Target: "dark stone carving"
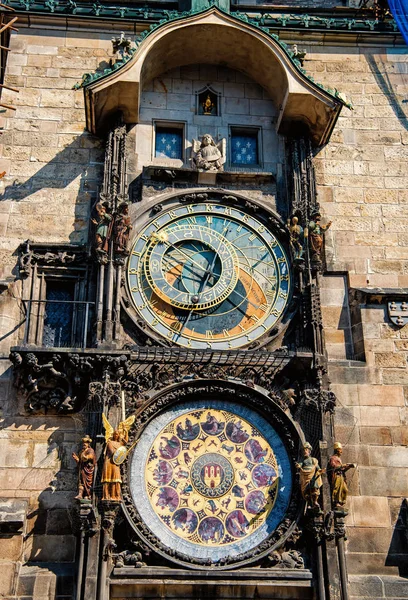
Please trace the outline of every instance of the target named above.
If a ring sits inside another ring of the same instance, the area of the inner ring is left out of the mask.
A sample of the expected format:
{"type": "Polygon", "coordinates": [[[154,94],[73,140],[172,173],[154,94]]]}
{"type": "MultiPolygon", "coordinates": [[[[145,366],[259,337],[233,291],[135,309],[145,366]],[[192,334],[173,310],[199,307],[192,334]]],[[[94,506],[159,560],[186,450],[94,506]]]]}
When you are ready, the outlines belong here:
{"type": "Polygon", "coordinates": [[[292,256],[295,266],[300,268],[304,268],[304,255],[305,233],[303,227],[299,223],[299,218],[294,214],[289,220],[288,218],[287,227],[290,238],[290,245],[292,256]]]}
{"type": "Polygon", "coordinates": [[[96,260],[102,264],[107,264],[111,251],[111,242],[113,238],[113,252],[119,255],[119,260],[127,251],[129,232],[131,228],[130,219],[127,212],[128,200],[126,181],[126,125],[119,124],[109,132],[105,150],[104,173],[103,185],[98,200],[94,208],[94,215],[91,221],[95,227],[94,234],[94,245],[96,260]]]}
{"type": "Polygon", "coordinates": [[[321,215],[319,210],[315,210],[311,215],[311,220],[308,225],[309,231],[309,238],[310,242],[311,256],[312,266],[318,268],[322,261],[321,257],[321,253],[323,248],[324,237],[324,233],[328,230],[332,223],[330,220],[326,225],[321,225],[321,215]]]}
{"type": "Polygon", "coordinates": [[[275,550],[268,555],[268,559],[270,562],[272,567],[278,568],[299,569],[304,569],[304,560],[300,551],[291,549],[293,550],[283,550],[282,552],[275,550]]]}
{"type": "Polygon", "coordinates": [[[73,528],[74,532],[78,534],[81,532],[85,535],[92,536],[96,534],[99,528],[99,526],[96,517],[94,508],[91,503],[87,502],[78,502],[76,508],[73,512],[73,528]]]}
{"type": "Polygon", "coordinates": [[[47,245],[43,244],[33,244],[28,240],[20,245],[18,261],[19,272],[22,277],[26,277],[30,275],[33,267],[36,264],[41,267],[48,266],[46,267],[55,266],[59,267],[71,265],[74,262],[76,266],[80,265],[83,266],[87,259],[85,249],[82,247],[67,245],[61,245],[58,247],[54,247],[54,244],[47,245]]]}
{"type": "Polygon", "coordinates": [[[129,206],[126,202],[118,207],[118,212],[115,218],[113,238],[114,238],[114,252],[117,254],[127,255],[129,252],[128,247],[130,232],[132,228],[131,221],[129,214],[129,206]]]}
{"type": "Polygon", "coordinates": [[[14,352],[9,356],[14,366],[15,385],[25,396],[25,409],[30,413],[45,413],[52,411],[59,413],[74,412],[77,399],[77,394],[80,390],[82,381],[80,374],[75,373],[70,365],[58,354],[54,354],[44,363],[40,363],[38,357],[33,353],[26,354],[23,359],[21,354],[14,352]]]}
{"type": "Polygon", "coordinates": [[[109,246],[109,242],[112,234],[113,216],[108,211],[108,206],[99,201],[95,206],[95,213],[91,221],[95,227],[94,238],[94,248],[99,261],[105,263],[107,262],[107,255],[109,246]]]}
{"type": "Polygon", "coordinates": [[[91,379],[100,381],[94,381],[90,388],[90,395],[97,396],[108,384],[112,386],[112,398],[116,401],[115,395],[121,390],[112,385],[125,376],[128,366],[128,355],[81,355],[74,353],[67,353],[53,354],[41,351],[37,352],[21,352],[11,352],[10,359],[14,367],[14,383],[24,397],[26,410],[33,414],[53,412],[60,413],[69,413],[78,410],[85,401],[88,383],[91,379]]]}
{"type": "Polygon", "coordinates": [[[141,553],[136,551],[132,552],[128,550],[124,550],[114,556],[115,566],[119,568],[126,566],[133,566],[136,568],[140,568],[146,566],[145,562],[142,561],[143,557],[141,553]]]}
{"type": "Polygon", "coordinates": [[[335,409],[336,403],[336,397],[333,391],[316,388],[307,388],[302,391],[301,403],[304,405],[317,411],[321,411],[324,413],[328,412],[333,414],[335,409]]]}

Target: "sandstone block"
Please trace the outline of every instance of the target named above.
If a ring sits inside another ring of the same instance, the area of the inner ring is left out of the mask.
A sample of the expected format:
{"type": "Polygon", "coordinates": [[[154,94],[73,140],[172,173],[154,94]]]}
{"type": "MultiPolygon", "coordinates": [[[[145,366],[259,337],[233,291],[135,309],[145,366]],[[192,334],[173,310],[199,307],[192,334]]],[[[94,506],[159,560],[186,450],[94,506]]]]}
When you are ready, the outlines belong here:
{"type": "Polygon", "coordinates": [[[372,233],[368,232],[363,234],[360,232],[355,232],[355,241],[356,245],[365,246],[398,246],[398,235],[395,233],[384,233],[378,232],[372,233]]]}
{"type": "Polygon", "coordinates": [[[408,582],[405,578],[397,577],[390,577],[388,576],[383,578],[385,593],[385,597],[402,598],[408,598],[408,582]]]}
{"type": "Polygon", "coordinates": [[[391,434],[391,428],[387,427],[360,427],[360,438],[362,443],[370,445],[381,445],[383,446],[392,445],[393,442],[391,434]]]}
{"type": "MultiPolygon", "coordinates": [[[[387,553],[389,549],[393,533],[393,529],[391,527],[387,529],[382,527],[352,527],[347,549],[348,552],[358,552],[387,553]]],[[[353,590],[353,594],[358,595],[355,588],[353,590]]],[[[373,589],[372,584],[369,588],[373,589]]]]}
{"type": "Polygon", "coordinates": [[[393,497],[404,496],[408,485],[408,473],[406,468],[396,468],[390,469],[387,467],[377,467],[371,466],[369,467],[359,466],[360,487],[362,496],[377,496],[386,501],[386,496],[393,497]]]}
{"type": "Polygon", "coordinates": [[[42,90],[41,94],[40,105],[42,107],[53,107],[57,108],[64,107],[69,108],[74,106],[74,95],[66,91],[42,90]]]}
{"type": "Polygon", "coordinates": [[[30,466],[31,456],[31,444],[25,441],[21,441],[5,438],[7,439],[0,439],[0,467],[26,467],[30,466]]]}
{"type": "Polygon", "coordinates": [[[394,354],[379,352],[375,353],[375,363],[378,367],[383,368],[405,368],[407,365],[407,358],[405,354],[396,353],[394,354]]]}
{"type": "Polygon", "coordinates": [[[37,562],[73,562],[75,558],[76,539],[74,536],[62,535],[35,535],[26,542],[25,555],[25,560],[29,560],[37,562]]]}
{"type": "Polygon", "coordinates": [[[350,591],[353,596],[360,596],[373,598],[374,597],[383,597],[383,587],[381,578],[377,576],[363,576],[351,575],[349,578],[350,587],[350,591]]]}
{"type": "MultiPolygon", "coordinates": [[[[398,407],[391,406],[360,406],[360,422],[362,426],[378,426],[379,422],[383,426],[396,426],[400,425],[400,416],[398,407]]],[[[383,375],[385,378],[386,370],[383,375]]]]}
{"type": "Polygon", "coordinates": [[[7,597],[15,595],[15,571],[16,567],[15,563],[7,561],[1,561],[0,593],[0,597],[7,597]]]}
{"type": "MultiPolygon", "coordinates": [[[[1,540],[1,559],[9,561],[18,561],[22,558],[23,542],[23,536],[19,534],[8,537],[3,537],[1,540]]],[[[2,562],[0,562],[0,570],[2,570],[2,562]]],[[[1,574],[0,580],[2,576],[1,574]]],[[[1,583],[0,588],[1,590],[1,583]]]]}
{"type": "Polygon", "coordinates": [[[401,137],[399,132],[393,131],[369,132],[361,131],[356,132],[356,137],[357,143],[362,145],[371,144],[380,144],[386,146],[396,144],[400,144],[401,137]]]}
{"type": "MultiPolygon", "coordinates": [[[[44,76],[42,77],[27,77],[27,87],[44,89],[48,88],[53,90],[54,89],[65,89],[65,82],[63,78],[55,77],[44,76]]],[[[49,70],[47,68],[47,76],[49,70]]]]}
{"type": "Polygon", "coordinates": [[[23,66],[27,65],[27,55],[25,54],[19,54],[11,52],[10,51],[10,56],[8,57],[7,66],[23,66]]]}
{"type": "MultiPolygon", "coordinates": [[[[347,563],[348,573],[353,574],[360,574],[373,575],[377,574],[382,576],[384,572],[384,566],[386,563],[387,557],[387,553],[350,553],[347,554],[347,563]]],[[[399,571],[398,566],[387,566],[387,573],[391,573],[398,576],[399,571]]],[[[360,598],[357,600],[383,600],[383,595],[378,599],[374,597],[364,598],[360,598]]]]}
{"type": "Polygon", "coordinates": [[[367,527],[384,528],[391,527],[390,515],[387,498],[383,497],[364,495],[360,496],[354,496],[350,498],[350,512],[352,513],[353,525],[356,527],[367,527]]]}
{"type": "Polygon", "coordinates": [[[51,56],[49,56],[42,54],[32,54],[28,56],[27,65],[27,66],[44,67],[50,67],[51,65],[51,56]]]}
{"type": "Polygon", "coordinates": [[[369,385],[357,385],[358,392],[359,404],[368,406],[371,405],[376,406],[404,406],[404,395],[402,386],[394,385],[396,386],[390,385],[386,387],[379,385],[375,386],[369,385]]]}
{"type": "Polygon", "coordinates": [[[193,108],[192,103],[192,97],[184,94],[171,94],[167,94],[165,99],[167,102],[167,108],[171,110],[171,109],[178,110],[189,110],[193,108]]]}
{"type": "Polygon", "coordinates": [[[334,189],[334,197],[336,202],[358,203],[362,203],[364,200],[364,189],[354,188],[350,190],[346,187],[339,187],[334,189]]]}
{"type": "Polygon", "coordinates": [[[408,448],[404,447],[378,447],[374,446],[370,448],[370,465],[389,467],[405,467],[408,463],[408,448]]]}
{"type": "Polygon", "coordinates": [[[28,44],[27,47],[27,52],[28,54],[41,55],[55,55],[58,53],[58,49],[56,46],[40,45],[34,45],[28,44]]]}
{"type": "MultiPolygon", "coordinates": [[[[168,86],[168,91],[172,91],[173,93],[180,94],[192,94],[192,84],[191,80],[183,79],[173,79],[169,82],[171,82],[171,86],[172,87],[168,86]]],[[[158,90],[155,89],[155,91],[164,91],[162,85],[161,88],[158,90]]]]}

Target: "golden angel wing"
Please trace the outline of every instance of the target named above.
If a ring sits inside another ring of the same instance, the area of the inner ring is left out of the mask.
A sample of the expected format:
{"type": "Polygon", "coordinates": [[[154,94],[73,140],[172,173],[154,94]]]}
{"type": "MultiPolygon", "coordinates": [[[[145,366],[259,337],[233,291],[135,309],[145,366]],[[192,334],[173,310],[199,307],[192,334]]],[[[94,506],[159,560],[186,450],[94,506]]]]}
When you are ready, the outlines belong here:
{"type": "Polygon", "coordinates": [[[104,413],[102,413],[102,418],[103,424],[105,431],[105,439],[106,443],[111,439],[114,429],[109,422],[106,417],[104,413]]]}
{"type": "Polygon", "coordinates": [[[133,424],[135,420],[135,415],[132,415],[120,423],[118,429],[122,432],[127,434],[133,424]]]}

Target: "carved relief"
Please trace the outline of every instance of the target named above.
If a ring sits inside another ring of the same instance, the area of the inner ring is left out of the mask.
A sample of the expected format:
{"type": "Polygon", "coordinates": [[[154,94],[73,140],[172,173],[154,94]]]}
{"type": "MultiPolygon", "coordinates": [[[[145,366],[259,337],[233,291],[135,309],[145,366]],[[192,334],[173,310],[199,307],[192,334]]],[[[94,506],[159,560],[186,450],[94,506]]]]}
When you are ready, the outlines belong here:
{"type": "Polygon", "coordinates": [[[193,140],[193,164],[197,170],[206,171],[222,171],[224,163],[226,162],[226,140],[223,138],[220,142],[216,143],[210,134],[204,134],[200,143],[198,140],[193,140]]]}

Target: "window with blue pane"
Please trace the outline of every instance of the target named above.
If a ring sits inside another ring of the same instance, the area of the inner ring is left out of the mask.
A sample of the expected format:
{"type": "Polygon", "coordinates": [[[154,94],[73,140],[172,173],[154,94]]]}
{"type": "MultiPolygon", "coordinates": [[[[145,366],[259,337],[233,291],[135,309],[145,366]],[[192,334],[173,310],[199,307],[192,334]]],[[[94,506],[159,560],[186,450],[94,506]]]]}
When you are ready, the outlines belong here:
{"type": "Polygon", "coordinates": [[[49,281],[47,285],[45,310],[43,336],[43,346],[48,347],[70,347],[72,343],[73,309],[74,290],[72,284],[63,282],[53,282],[49,281]]]}
{"type": "Polygon", "coordinates": [[[183,160],[183,129],[181,128],[162,127],[156,126],[155,143],[155,158],[166,158],[183,160]]]}
{"type": "Polygon", "coordinates": [[[259,165],[258,131],[248,131],[231,129],[231,161],[232,165],[249,166],[259,165]]]}

